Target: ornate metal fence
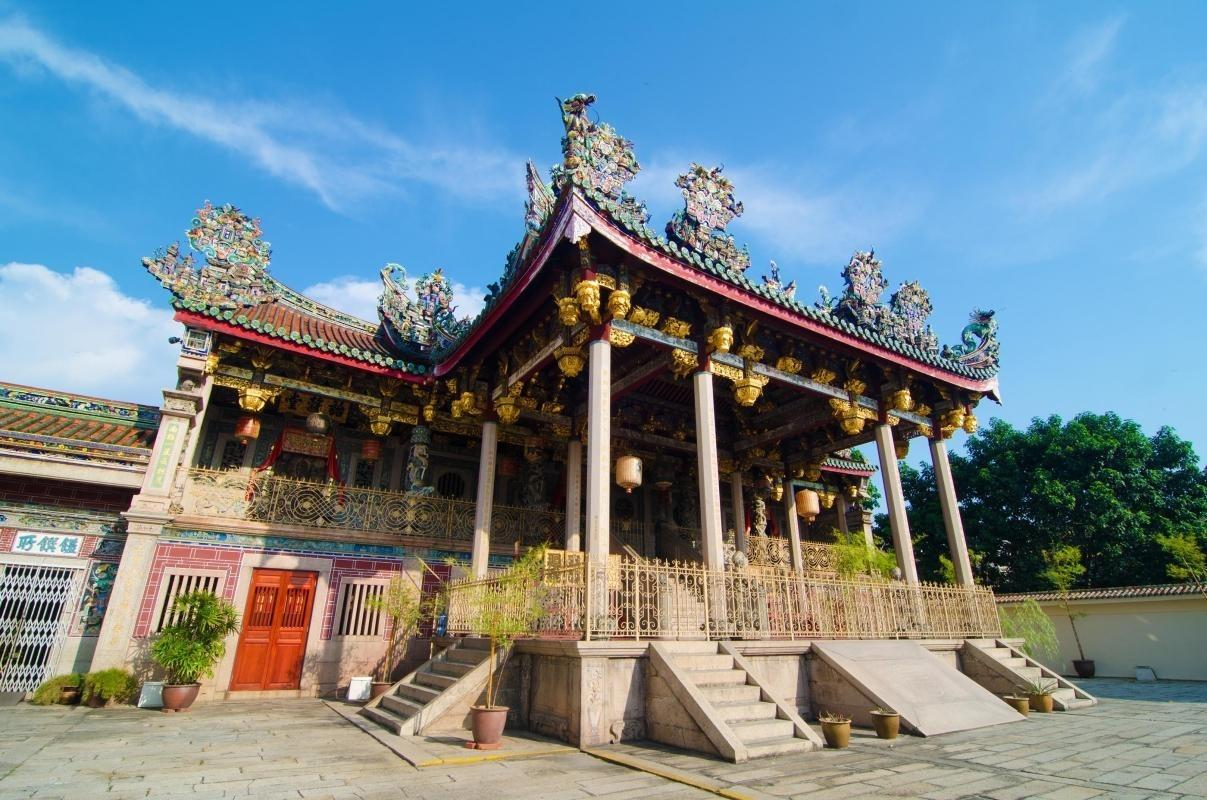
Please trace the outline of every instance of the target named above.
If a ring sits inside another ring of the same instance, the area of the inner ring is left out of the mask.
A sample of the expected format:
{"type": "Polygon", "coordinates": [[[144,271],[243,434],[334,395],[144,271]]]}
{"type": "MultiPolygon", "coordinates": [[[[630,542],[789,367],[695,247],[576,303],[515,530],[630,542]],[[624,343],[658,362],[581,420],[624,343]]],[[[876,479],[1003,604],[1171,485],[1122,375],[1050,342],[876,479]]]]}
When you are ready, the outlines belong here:
{"type": "Polygon", "coordinates": [[[483,615],[500,614],[516,617],[522,612],[521,606],[532,604],[538,605],[536,630],[539,637],[582,639],[584,634],[583,623],[586,618],[586,598],[583,580],[584,572],[581,565],[544,568],[539,583],[517,586],[511,578],[496,576],[481,580],[463,579],[449,583],[448,592],[448,633],[475,634],[483,615]]]}
{"type": "MultiPolygon", "coordinates": [[[[542,634],[571,635],[588,639],[802,639],[980,638],[1001,636],[993,593],[987,588],[812,577],[789,572],[708,570],[697,564],[609,558],[607,567],[588,563],[560,566],[546,572],[540,591],[550,593],[548,616],[537,626],[542,634]]],[[[475,633],[472,610],[497,586],[498,578],[482,581],[464,580],[450,588],[449,631],[475,633]]]]}
{"type": "MultiPolygon", "coordinates": [[[[246,472],[193,469],[183,502],[186,513],[313,527],[387,532],[439,540],[468,542],[472,540],[476,503],[421,494],[385,491],[290,479],[266,474],[250,475],[246,472]]],[[[525,546],[560,541],[564,531],[564,515],[556,512],[496,505],[492,509],[491,539],[497,543],[518,541],[525,546]]]]}
{"type": "MultiPolygon", "coordinates": [[[[751,565],[787,568],[791,568],[790,542],[787,538],[751,536],[748,541],[748,554],[751,565]]],[[[836,561],[833,545],[821,542],[801,541],[802,560],[805,572],[834,574],[836,561]]]]}

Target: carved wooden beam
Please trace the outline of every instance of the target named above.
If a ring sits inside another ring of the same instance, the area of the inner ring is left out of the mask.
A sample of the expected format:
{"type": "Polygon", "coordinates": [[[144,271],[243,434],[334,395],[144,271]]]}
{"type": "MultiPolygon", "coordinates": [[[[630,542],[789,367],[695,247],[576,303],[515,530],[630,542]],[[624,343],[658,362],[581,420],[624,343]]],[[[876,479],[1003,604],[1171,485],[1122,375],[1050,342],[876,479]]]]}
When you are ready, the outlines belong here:
{"type": "Polygon", "coordinates": [[[564,334],[558,334],[519,367],[508,374],[505,382],[494,389],[492,393],[492,399],[497,399],[502,396],[505,390],[519,381],[524,380],[531,374],[539,369],[553,357],[554,352],[565,344],[566,340],[564,334]]]}

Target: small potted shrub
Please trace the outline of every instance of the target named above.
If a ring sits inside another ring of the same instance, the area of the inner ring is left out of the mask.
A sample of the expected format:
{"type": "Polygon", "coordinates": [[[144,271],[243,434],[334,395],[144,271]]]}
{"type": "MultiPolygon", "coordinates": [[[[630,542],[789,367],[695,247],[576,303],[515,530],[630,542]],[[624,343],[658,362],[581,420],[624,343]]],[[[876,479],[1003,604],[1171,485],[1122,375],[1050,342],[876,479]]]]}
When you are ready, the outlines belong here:
{"type": "Polygon", "coordinates": [[[391,622],[391,632],[378,678],[371,685],[371,698],[375,698],[385,693],[393,684],[393,674],[401,646],[405,650],[407,640],[414,634],[423,611],[420,593],[412,580],[404,572],[391,577],[390,582],[380,594],[369,597],[365,602],[366,606],[384,615],[391,622]]]}
{"type": "Polygon", "coordinates": [[[151,647],[151,656],[167,674],[163,692],[163,708],[165,712],[186,710],[195,700],[199,691],[201,677],[212,677],[214,668],[226,653],[226,638],[240,631],[238,610],[229,602],[208,591],[195,591],[179,595],[172,604],[174,622],[162,630],[151,647]]]}
{"type": "Polygon", "coordinates": [[[1051,679],[1041,677],[1027,684],[1025,690],[1028,696],[1031,709],[1041,713],[1051,713],[1054,708],[1053,698],[1051,693],[1057,683],[1051,679]]]}
{"type": "Polygon", "coordinates": [[[827,746],[836,749],[846,748],[849,744],[851,723],[851,718],[847,715],[823,711],[818,717],[821,724],[824,738],[827,746]]]}
{"type": "Polygon", "coordinates": [[[85,674],[83,681],[81,697],[82,701],[92,707],[96,708],[128,703],[134,696],[138,688],[138,681],[129,671],[116,667],[85,674]]]}
{"type": "Polygon", "coordinates": [[[877,737],[881,739],[891,740],[897,738],[899,731],[900,716],[897,712],[885,707],[876,707],[870,712],[877,737]]]}
{"type": "Polygon", "coordinates": [[[1004,696],[1003,700],[1009,704],[1016,711],[1024,716],[1028,716],[1030,708],[1030,698],[1025,694],[1013,694],[1004,696]]]}
{"type": "Polygon", "coordinates": [[[54,704],[71,705],[79,703],[81,698],[83,677],[77,673],[69,673],[53,677],[42,683],[35,691],[29,702],[35,705],[50,705],[54,704]]]}
{"type": "Polygon", "coordinates": [[[533,635],[543,609],[543,592],[540,577],[546,549],[541,546],[531,549],[494,580],[493,591],[484,595],[472,614],[474,630],[488,638],[490,645],[486,704],[471,707],[471,725],[474,747],[478,749],[498,748],[506,722],[509,707],[498,705],[496,701],[502,674],[516,638],[533,635]],[[495,663],[497,650],[503,654],[496,674],[495,663]]]}

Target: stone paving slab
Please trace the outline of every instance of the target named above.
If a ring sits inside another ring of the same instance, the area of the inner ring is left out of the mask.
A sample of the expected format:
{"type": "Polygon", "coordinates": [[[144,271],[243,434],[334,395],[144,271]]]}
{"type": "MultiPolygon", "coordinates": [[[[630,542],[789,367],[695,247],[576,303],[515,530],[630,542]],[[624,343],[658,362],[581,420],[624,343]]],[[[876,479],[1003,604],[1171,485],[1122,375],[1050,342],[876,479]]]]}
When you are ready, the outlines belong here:
{"type": "MultiPolygon", "coordinates": [[[[851,747],[735,764],[657,746],[613,745],[602,751],[648,760],[657,771],[686,773],[712,792],[565,748],[542,757],[415,768],[318,701],[305,699],[236,701],[199,705],[189,714],[169,715],[135,709],[0,708],[0,800],[27,798],[78,800],[145,797],[202,800],[239,797],[345,800],[433,800],[449,798],[476,800],[588,800],[592,798],[671,800],[722,796],[753,799],[894,797],[951,800],[962,798],[1077,800],[1091,798],[1171,800],[1207,797],[1207,684],[1097,680],[1085,682],[1101,704],[1076,711],[1030,717],[1023,723],[929,738],[904,737],[891,744],[857,731],[851,747]]],[[[455,740],[423,744],[451,754],[459,751],[455,740]]]]}

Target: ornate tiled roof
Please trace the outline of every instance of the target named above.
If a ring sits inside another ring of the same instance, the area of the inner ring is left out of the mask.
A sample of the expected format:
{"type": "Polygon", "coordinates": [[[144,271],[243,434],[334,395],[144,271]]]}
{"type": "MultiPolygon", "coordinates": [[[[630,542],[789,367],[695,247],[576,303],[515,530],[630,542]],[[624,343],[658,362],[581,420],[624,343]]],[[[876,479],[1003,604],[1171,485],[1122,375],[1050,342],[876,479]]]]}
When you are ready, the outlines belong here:
{"type": "Polygon", "coordinates": [[[0,382],[0,448],[83,459],[129,463],[146,463],[160,418],[159,410],[154,407],[108,400],[0,382]]]}
{"type": "Polygon", "coordinates": [[[829,455],[821,463],[822,469],[829,468],[863,473],[870,475],[876,473],[876,467],[868,463],[836,455],[829,455]]]}
{"type": "Polygon", "coordinates": [[[325,307],[289,289],[268,275],[271,246],[263,239],[259,221],[229,205],[201,207],[187,232],[190,247],[204,258],[204,265],[195,270],[192,254],[182,255],[177,243],[142,261],[146,267],[173,295],[176,308],[307,349],[413,375],[426,375],[488,318],[537,251],[536,246],[572,193],[593,206],[619,233],[687,267],[713,276],[754,299],[765,300],[813,323],[947,373],[980,382],[991,382],[998,372],[997,324],[993,311],[974,310],[958,344],[941,348],[927,321],[932,309],[928,294],[915,282],[905,282],[884,302],[881,295],[889,288],[873,251],[856,251],[842,273],[846,289],[834,298],[823,287],[820,300],[811,304],[796,299],[796,282],[783,283],[775,262],[759,283],[749,278],[750,254],[737,246],[725,226],[744,211],[722,169],[693,164],[675,183],[684,193],[685,205],[669,222],[663,235],[651,230],[645,205],[624,192],[624,187],[640,170],[631,143],[606,124],[592,121],[587,114],[595,96],[579,94],[562,103],[564,160],[552,169],[552,188],[529,163],[525,236],[508,255],[501,278],[490,286],[483,312],[473,321],[455,318],[450,286],[439,270],[417,280],[412,298],[402,268],[389,263],[382,271],[383,292],[379,305],[380,324],[370,323],[325,307]]]}
{"type": "MultiPolygon", "coordinates": [[[[1102,600],[1187,595],[1200,595],[1207,598],[1207,583],[1182,583],[1180,584],[1169,584],[1103,588],[1069,591],[1066,597],[1070,600],[1102,600]]],[[[1033,599],[1038,602],[1062,600],[1061,592],[1054,591],[1025,593],[1001,594],[996,596],[997,602],[1003,604],[1018,603],[1033,599]]]]}

